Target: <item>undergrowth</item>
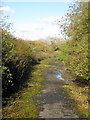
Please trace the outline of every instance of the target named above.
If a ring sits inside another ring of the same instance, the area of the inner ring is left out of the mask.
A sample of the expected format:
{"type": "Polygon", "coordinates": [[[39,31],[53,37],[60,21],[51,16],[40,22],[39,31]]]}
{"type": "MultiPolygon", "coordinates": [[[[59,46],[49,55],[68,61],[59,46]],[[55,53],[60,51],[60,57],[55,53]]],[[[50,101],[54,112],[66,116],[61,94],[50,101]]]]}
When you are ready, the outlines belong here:
{"type": "Polygon", "coordinates": [[[29,118],[29,119],[32,118],[38,118],[39,108],[39,106],[34,102],[32,101],[34,101],[33,97],[38,94],[40,93],[40,91],[43,87],[42,83],[44,80],[43,73],[45,70],[45,69],[49,67],[48,65],[49,59],[47,60],[43,60],[42,63],[35,66],[34,67],[33,71],[32,72],[31,77],[29,78],[27,82],[24,86],[22,90],[17,93],[16,92],[16,96],[14,93],[14,97],[12,97],[9,101],[7,106],[3,108],[3,118],[29,118]]]}

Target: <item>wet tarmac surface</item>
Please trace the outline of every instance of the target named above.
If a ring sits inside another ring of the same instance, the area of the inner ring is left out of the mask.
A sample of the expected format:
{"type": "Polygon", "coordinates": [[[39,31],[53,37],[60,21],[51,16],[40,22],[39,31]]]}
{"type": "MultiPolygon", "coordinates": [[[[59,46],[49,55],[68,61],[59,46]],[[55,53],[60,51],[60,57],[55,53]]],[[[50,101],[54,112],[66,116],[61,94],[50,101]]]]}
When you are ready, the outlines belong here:
{"type": "Polygon", "coordinates": [[[45,88],[41,91],[42,93],[35,96],[35,97],[38,101],[40,103],[41,101],[40,107],[39,118],[45,118],[43,119],[48,118],[79,118],[79,117],[74,111],[76,110],[76,106],[73,105],[75,105],[73,99],[71,99],[67,93],[66,88],[65,90],[62,86],[67,84],[71,81],[65,80],[66,79],[62,78],[62,74],[65,74],[59,71],[62,70],[63,70],[63,66],[59,63],[55,61],[53,61],[50,65],[52,66],[46,70],[44,75],[45,79],[44,83],[43,81],[44,87],[45,88]],[[58,66],[60,67],[57,67],[58,66]]]}

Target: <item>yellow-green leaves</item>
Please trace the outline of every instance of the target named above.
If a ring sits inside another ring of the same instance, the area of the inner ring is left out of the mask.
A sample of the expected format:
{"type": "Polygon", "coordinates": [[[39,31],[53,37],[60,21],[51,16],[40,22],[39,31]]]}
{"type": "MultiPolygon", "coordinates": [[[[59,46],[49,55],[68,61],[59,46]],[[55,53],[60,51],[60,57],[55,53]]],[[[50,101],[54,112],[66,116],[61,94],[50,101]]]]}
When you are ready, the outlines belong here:
{"type": "Polygon", "coordinates": [[[67,17],[64,24],[64,28],[67,27],[67,31],[66,32],[69,37],[70,37],[70,40],[63,44],[63,46],[60,45],[61,51],[59,52],[60,60],[62,60],[66,65],[71,72],[76,78],[77,79],[81,81],[82,82],[87,82],[88,84],[90,77],[88,68],[89,64],[88,59],[89,59],[88,48],[88,41],[89,31],[88,33],[89,29],[89,22],[88,15],[89,9],[88,4],[90,3],[75,3],[71,8],[70,12],[67,15],[67,17]]]}

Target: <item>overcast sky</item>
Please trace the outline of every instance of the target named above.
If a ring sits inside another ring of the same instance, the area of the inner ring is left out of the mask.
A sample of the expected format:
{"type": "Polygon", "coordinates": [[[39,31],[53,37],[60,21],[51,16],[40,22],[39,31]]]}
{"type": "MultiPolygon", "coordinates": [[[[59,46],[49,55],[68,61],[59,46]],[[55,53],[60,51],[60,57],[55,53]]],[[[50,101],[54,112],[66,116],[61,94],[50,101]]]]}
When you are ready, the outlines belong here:
{"type": "Polygon", "coordinates": [[[10,16],[9,20],[12,24],[13,22],[13,30],[15,31],[14,35],[17,37],[22,38],[27,40],[31,40],[46,39],[48,37],[59,37],[63,35],[60,35],[60,29],[56,22],[57,19],[61,20],[61,17],[65,15],[66,14],[70,4],[70,2],[27,2],[23,1],[25,2],[4,2],[2,3],[2,7],[0,7],[0,11],[3,11],[4,13],[4,15],[8,15],[10,16]]]}

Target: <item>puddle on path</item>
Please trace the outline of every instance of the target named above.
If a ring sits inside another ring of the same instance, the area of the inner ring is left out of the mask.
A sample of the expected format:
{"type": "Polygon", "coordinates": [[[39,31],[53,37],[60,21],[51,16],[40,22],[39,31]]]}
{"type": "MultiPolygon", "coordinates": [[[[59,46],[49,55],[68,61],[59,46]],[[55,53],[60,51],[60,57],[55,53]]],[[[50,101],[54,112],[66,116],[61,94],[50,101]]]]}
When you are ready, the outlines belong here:
{"type": "Polygon", "coordinates": [[[74,112],[75,109],[76,111],[76,107],[72,104],[74,104],[74,101],[68,96],[67,91],[61,86],[68,84],[69,81],[63,78],[62,75],[64,75],[68,73],[64,73],[63,67],[57,60],[53,60],[52,64],[51,62],[52,67],[48,68],[45,72],[44,76],[46,79],[43,84],[44,84],[45,88],[41,91],[42,93],[40,95],[36,96],[36,99],[38,99],[38,103],[45,103],[40,106],[39,118],[79,118],[74,112]]]}
{"type": "Polygon", "coordinates": [[[66,80],[60,76],[64,73],[56,73],[55,76],[56,78],[62,80],[66,80]]]}

